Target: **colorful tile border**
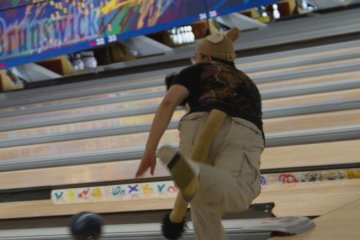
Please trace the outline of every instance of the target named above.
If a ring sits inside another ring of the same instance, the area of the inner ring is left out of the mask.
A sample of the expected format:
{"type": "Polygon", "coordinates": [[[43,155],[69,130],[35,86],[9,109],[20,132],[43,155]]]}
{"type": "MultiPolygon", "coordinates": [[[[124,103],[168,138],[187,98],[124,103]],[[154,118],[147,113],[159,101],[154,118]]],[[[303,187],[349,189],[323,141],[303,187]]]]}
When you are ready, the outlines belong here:
{"type": "MultiPolygon", "coordinates": [[[[149,182],[143,183],[123,184],[104,186],[100,186],[80,188],[63,189],[53,190],[51,193],[51,200],[56,204],[84,203],[95,202],[124,201],[128,200],[143,199],[174,198],[179,190],[172,181],[163,181],[161,182],[149,182]]],[[[261,175],[261,185],[284,184],[297,184],[305,182],[311,182],[328,181],[349,179],[360,178],[360,169],[341,169],[337,170],[312,171],[304,172],[285,173],[261,175]]]]}
{"type": "Polygon", "coordinates": [[[178,189],[172,181],[163,181],[165,182],[142,183],[126,184],[94,187],[78,188],[67,189],[53,190],[51,193],[51,198],[53,202],[57,204],[68,203],[98,202],[111,201],[119,201],[139,199],[160,198],[170,198],[176,196],[178,189]]]}
{"type": "Polygon", "coordinates": [[[262,185],[275,184],[297,183],[306,182],[329,181],[334,180],[351,179],[356,178],[360,178],[360,169],[339,169],[335,170],[312,171],[302,172],[284,173],[276,174],[272,174],[262,175],[260,180],[262,185]]]}

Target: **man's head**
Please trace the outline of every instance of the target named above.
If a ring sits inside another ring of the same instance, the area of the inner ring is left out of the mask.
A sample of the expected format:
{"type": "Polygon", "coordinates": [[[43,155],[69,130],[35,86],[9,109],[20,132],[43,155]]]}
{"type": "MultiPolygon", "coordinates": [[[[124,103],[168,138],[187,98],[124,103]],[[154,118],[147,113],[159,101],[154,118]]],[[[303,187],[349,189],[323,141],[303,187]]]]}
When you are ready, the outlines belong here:
{"type": "Polygon", "coordinates": [[[204,38],[199,41],[196,47],[195,58],[195,63],[205,62],[209,62],[213,59],[217,59],[225,61],[233,62],[235,60],[236,56],[233,42],[238,38],[240,34],[240,30],[237,28],[232,28],[224,33],[218,33],[212,34],[204,38]]]}

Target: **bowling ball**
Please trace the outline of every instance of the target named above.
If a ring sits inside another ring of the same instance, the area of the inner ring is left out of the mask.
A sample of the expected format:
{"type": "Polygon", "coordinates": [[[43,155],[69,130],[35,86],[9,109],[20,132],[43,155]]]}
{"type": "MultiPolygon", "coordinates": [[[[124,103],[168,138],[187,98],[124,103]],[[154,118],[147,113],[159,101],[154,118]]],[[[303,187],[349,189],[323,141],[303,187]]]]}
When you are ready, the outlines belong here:
{"type": "Polygon", "coordinates": [[[89,212],[80,212],[80,213],[73,215],[70,220],[69,226],[71,234],[74,240],[99,240],[101,236],[102,230],[102,226],[103,222],[101,216],[95,213],[89,212]]]}

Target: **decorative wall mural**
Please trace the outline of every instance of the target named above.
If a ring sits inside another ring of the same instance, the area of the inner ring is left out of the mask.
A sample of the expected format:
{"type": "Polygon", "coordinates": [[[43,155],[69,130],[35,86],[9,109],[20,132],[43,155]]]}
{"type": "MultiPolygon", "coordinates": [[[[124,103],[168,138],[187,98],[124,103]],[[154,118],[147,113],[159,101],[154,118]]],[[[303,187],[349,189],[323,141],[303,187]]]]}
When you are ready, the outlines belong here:
{"type": "Polygon", "coordinates": [[[0,69],[30,62],[34,62],[64,54],[103,45],[109,43],[155,32],[187,24],[218,15],[224,14],[258,5],[276,2],[268,0],[238,0],[218,1],[210,0],[204,1],[182,0],[49,0],[45,1],[37,0],[13,0],[3,2],[0,6],[0,69]]]}

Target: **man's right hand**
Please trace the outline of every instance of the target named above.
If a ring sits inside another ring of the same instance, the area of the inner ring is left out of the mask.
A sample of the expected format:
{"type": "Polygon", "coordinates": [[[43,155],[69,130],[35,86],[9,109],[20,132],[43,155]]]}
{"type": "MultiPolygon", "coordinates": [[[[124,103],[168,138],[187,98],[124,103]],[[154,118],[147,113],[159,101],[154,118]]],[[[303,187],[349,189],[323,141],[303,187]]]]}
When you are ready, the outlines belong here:
{"type": "Polygon", "coordinates": [[[142,158],[139,166],[135,176],[136,178],[141,177],[150,167],[150,174],[153,175],[154,175],[154,173],[156,165],[156,158],[155,153],[147,153],[146,150],[142,158]]]}

